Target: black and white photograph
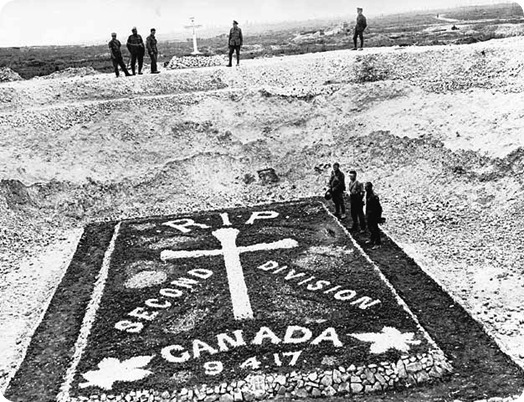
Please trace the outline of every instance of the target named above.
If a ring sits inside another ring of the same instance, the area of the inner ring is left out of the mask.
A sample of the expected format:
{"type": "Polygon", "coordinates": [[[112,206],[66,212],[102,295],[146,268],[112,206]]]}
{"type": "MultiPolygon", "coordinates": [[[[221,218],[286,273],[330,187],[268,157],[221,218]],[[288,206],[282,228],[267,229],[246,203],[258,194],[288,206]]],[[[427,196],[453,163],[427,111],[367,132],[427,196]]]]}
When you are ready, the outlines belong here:
{"type": "Polygon", "coordinates": [[[524,1],[492,0],[324,0],[0,0],[0,402],[346,402],[524,402],[524,1]]]}

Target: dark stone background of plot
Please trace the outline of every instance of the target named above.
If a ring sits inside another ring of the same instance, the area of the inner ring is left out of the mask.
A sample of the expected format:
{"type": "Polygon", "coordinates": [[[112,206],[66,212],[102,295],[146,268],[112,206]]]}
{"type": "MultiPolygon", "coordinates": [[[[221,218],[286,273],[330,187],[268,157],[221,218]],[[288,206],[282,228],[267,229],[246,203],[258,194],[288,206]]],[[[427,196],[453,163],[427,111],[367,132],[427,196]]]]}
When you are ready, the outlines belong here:
{"type": "MultiPolygon", "coordinates": [[[[413,332],[422,343],[411,347],[410,354],[428,352],[429,346],[412,317],[399,305],[397,300],[370,263],[354,246],[349,237],[319,202],[307,202],[288,205],[278,205],[271,208],[280,214],[278,218],[258,221],[253,225],[244,225],[252,213],[270,208],[233,209],[228,211],[233,227],[240,230],[237,242],[238,246],[275,242],[289,237],[299,242],[299,248],[241,254],[242,264],[255,319],[241,322],[234,320],[223,256],[176,260],[163,265],[170,275],[167,283],[143,289],[125,289],[123,285],[126,277],[122,274],[129,265],[142,261],[159,261],[162,248],[153,250],[149,247],[139,245],[142,238],[155,236],[159,241],[180,237],[181,231],[163,225],[170,218],[148,221],[157,225],[146,230],[135,230],[131,224],[123,224],[111,261],[111,267],[101,304],[85,351],[79,365],[75,384],[82,383],[81,373],[96,369],[99,362],[107,356],[124,360],[136,356],[155,356],[147,367],[154,374],[142,380],[130,383],[116,382],[113,387],[114,392],[144,389],[170,390],[200,383],[217,384],[247,376],[250,371],[240,369],[240,364],[250,357],[257,356],[264,364],[259,370],[269,373],[297,370],[309,370],[321,367],[322,358],[327,355],[336,357],[341,365],[359,365],[389,361],[396,362],[400,357],[400,352],[394,350],[378,355],[370,354],[370,344],[347,336],[348,333],[379,333],[386,325],[404,332],[413,332]],[[293,265],[293,261],[312,246],[346,247],[355,251],[344,256],[323,273],[314,272],[318,278],[357,292],[357,298],[365,295],[382,300],[380,305],[363,310],[325,294],[295,287],[296,281],[285,281],[282,275],[274,275],[255,268],[272,259],[303,273],[307,270],[293,265]],[[194,292],[184,291],[184,296],[178,299],[168,299],[175,304],[168,309],[160,310],[159,317],[150,322],[139,320],[146,325],[140,334],[130,334],[114,329],[114,323],[130,318],[127,314],[150,298],[167,299],[158,295],[162,288],[171,287],[168,282],[181,277],[191,278],[186,272],[197,268],[213,270],[215,275],[197,285],[194,292]],[[316,346],[305,344],[274,345],[266,341],[260,346],[248,345],[262,325],[269,327],[282,339],[286,327],[293,325],[305,326],[312,329],[315,337],[328,327],[334,327],[344,344],[344,348],[334,348],[329,341],[316,346]],[[172,345],[181,345],[190,351],[192,339],[199,339],[216,348],[216,335],[243,329],[247,345],[214,355],[204,353],[200,359],[192,359],[184,363],[169,363],[159,355],[162,348],[172,345]],[[272,306],[270,301],[281,296],[272,289],[282,289],[286,285],[292,287],[292,297],[325,307],[322,316],[328,322],[306,324],[290,313],[277,318],[265,315],[272,306]],[[165,333],[165,323],[185,313],[204,300],[209,301],[201,306],[207,309],[206,318],[194,328],[177,334],[165,333]],[[298,365],[278,367],[270,362],[274,353],[297,351],[304,350],[298,365]],[[217,376],[205,376],[202,364],[209,361],[221,361],[225,370],[217,376]],[[183,381],[171,379],[179,372],[192,373],[183,381]]],[[[220,249],[220,243],[210,232],[223,227],[217,212],[198,216],[183,216],[210,225],[210,229],[193,228],[191,232],[183,235],[191,246],[191,250],[220,249]]],[[[79,394],[88,396],[92,388],[78,389],[79,394]]],[[[186,243],[181,243],[174,250],[187,250],[186,243]]]]}

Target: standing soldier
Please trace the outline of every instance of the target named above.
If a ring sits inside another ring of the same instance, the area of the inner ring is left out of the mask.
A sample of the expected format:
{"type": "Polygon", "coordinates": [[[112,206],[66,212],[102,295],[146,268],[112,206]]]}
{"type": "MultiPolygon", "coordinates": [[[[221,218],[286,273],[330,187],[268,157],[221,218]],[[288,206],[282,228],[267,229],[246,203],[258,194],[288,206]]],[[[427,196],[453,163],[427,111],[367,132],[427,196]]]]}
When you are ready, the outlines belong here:
{"type": "Polygon", "coordinates": [[[111,33],[112,39],[108,44],[111,54],[111,59],[113,64],[116,77],[119,77],[119,72],[118,67],[120,66],[122,70],[126,76],[130,76],[122,57],[121,49],[121,44],[117,37],[117,33],[111,33]]]}
{"type": "Polygon", "coordinates": [[[360,230],[365,231],[366,227],[366,223],[363,211],[363,205],[364,203],[363,198],[365,194],[363,184],[356,180],[357,175],[356,171],[353,170],[349,172],[350,181],[348,187],[350,198],[351,215],[353,223],[351,230],[354,231],[358,231],[360,226],[360,230]]]}
{"type": "Polygon", "coordinates": [[[150,30],[151,34],[147,37],[146,42],[146,44],[149,56],[151,60],[151,73],[154,74],[158,74],[159,72],[157,68],[158,51],[157,46],[157,40],[155,36],[156,32],[156,31],[155,27],[150,30]]]}
{"type": "Polygon", "coordinates": [[[372,246],[372,249],[376,249],[380,247],[381,243],[380,230],[378,225],[382,218],[382,208],[380,203],[379,198],[373,191],[373,186],[371,182],[367,182],[365,185],[366,197],[366,215],[368,227],[371,234],[370,240],[366,243],[372,246]]]}
{"type": "Polygon", "coordinates": [[[329,188],[331,192],[332,198],[335,205],[335,215],[337,218],[344,219],[346,218],[345,209],[344,199],[343,199],[345,188],[345,178],[344,174],[340,171],[340,167],[339,163],[333,163],[333,170],[329,182],[329,188]]]}
{"type": "Polygon", "coordinates": [[[233,52],[236,52],[237,66],[239,65],[240,59],[240,50],[243,45],[243,39],[242,30],[238,26],[238,22],[233,20],[233,26],[230,31],[228,39],[229,53],[229,62],[228,67],[232,67],[232,62],[233,52]]]}
{"type": "Polygon", "coordinates": [[[135,68],[138,60],[138,74],[140,75],[142,74],[142,70],[145,51],[144,43],[142,38],[137,32],[137,28],[133,26],[132,31],[132,35],[129,36],[127,42],[127,48],[131,55],[131,66],[132,74],[136,75],[135,68]]]}
{"type": "Polygon", "coordinates": [[[364,42],[364,38],[363,33],[367,26],[367,22],[366,18],[363,14],[363,9],[361,8],[357,8],[357,18],[356,23],[353,40],[354,44],[354,46],[353,50],[357,50],[357,39],[360,38],[360,50],[364,49],[363,48],[364,42]]]}

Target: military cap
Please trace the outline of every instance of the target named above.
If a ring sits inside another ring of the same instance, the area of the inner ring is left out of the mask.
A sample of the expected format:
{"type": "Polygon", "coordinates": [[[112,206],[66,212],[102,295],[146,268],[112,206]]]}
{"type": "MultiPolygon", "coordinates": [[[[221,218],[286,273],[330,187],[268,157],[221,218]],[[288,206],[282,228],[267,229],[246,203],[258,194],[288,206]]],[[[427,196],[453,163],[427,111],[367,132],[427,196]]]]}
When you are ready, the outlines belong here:
{"type": "Polygon", "coordinates": [[[357,10],[358,11],[363,11],[363,8],[358,7],[357,10]]]}
{"type": "Polygon", "coordinates": [[[238,25],[238,22],[235,20],[233,20],[233,24],[238,25]]]}

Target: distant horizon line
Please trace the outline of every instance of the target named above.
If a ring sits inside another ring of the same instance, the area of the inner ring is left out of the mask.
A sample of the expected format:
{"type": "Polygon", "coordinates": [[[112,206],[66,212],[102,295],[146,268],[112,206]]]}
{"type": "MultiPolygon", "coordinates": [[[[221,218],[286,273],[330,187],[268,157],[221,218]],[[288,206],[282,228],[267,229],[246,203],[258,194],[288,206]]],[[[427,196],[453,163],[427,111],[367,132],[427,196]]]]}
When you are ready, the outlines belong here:
{"type": "MultiPolygon", "coordinates": [[[[415,9],[407,11],[402,11],[379,13],[372,13],[367,16],[370,18],[382,18],[382,17],[416,13],[420,12],[429,13],[440,13],[444,11],[490,6],[495,6],[501,4],[515,4],[520,5],[517,1],[507,0],[500,0],[489,4],[485,4],[453,6],[438,8],[431,8],[433,7],[415,9]]],[[[82,46],[86,47],[91,46],[99,46],[103,45],[110,40],[110,32],[106,35],[89,41],[73,41],[69,43],[53,44],[0,45],[0,49],[14,48],[17,49],[28,48],[63,47],[82,46]]],[[[315,17],[304,19],[290,19],[278,21],[253,21],[247,20],[239,25],[246,26],[259,27],[280,25],[288,23],[298,24],[303,22],[322,21],[341,22],[347,19],[347,15],[315,17]]],[[[183,42],[191,39],[190,29],[186,28],[179,29],[157,34],[158,40],[162,42],[174,41],[183,42]],[[182,38],[183,35],[189,36],[182,38]]],[[[199,37],[202,39],[208,39],[219,35],[216,31],[223,29],[225,35],[231,24],[225,24],[205,25],[200,28],[199,32],[213,31],[213,34],[199,37]]]]}

